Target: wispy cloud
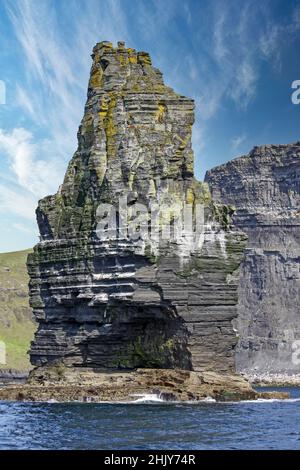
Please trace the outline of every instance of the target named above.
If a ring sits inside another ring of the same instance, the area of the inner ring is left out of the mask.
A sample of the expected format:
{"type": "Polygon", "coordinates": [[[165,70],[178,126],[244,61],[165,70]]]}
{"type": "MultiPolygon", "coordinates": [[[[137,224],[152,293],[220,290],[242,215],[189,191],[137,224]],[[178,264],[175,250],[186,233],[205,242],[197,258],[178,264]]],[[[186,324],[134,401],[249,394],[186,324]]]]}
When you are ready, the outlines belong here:
{"type": "Polygon", "coordinates": [[[97,41],[106,39],[116,41],[121,38],[128,38],[127,19],[123,11],[122,2],[115,0],[89,0],[89,2],[80,2],[72,0],[57,2],[55,9],[52,1],[26,0],[19,1],[7,0],[7,12],[22,50],[21,56],[25,70],[25,84],[16,84],[17,102],[35,123],[46,130],[51,140],[60,144],[56,146],[62,159],[67,162],[76,147],[76,133],[82,116],[91,61],[90,56],[92,48],[97,41]]]}
{"type": "Polygon", "coordinates": [[[17,230],[17,232],[23,232],[23,233],[31,235],[33,233],[32,228],[29,227],[24,224],[20,223],[15,223],[12,225],[13,229],[17,230]]]}
{"type": "Polygon", "coordinates": [[[272,11],[270,3],[259,2],[255,0],[244,2],[234,2],[230,0],[228,2],[218,1],[214,2],[213,17],[211,25],[211,40],[207,43],[208,53],[211,61],[211,65],[199,87],[202,90],[198,97],[203,113],[203,120],[211,119],[219,109],[225,99],[230,98],[238,108],[245,110],[254,99],[256,95],[258,82],[261,77],[262,69],[261,64],[263,58],[273,62],[278,69],[285,42],[294,39],[294,33],[300,29],[300,9],[296,7],[288,21],[276,22],[272,17],[272,11]]]}
{"type": "Polygon", "coordinates": [[[232,151],[236,151],[240,149],[240,148],[245,142],[247,138],[246,134],[242,134],[242,135],[236,137],[231,140],[231,149],[232,151]]]}
{"type": "MultiPolygon", "coordinates": [[[[17,128],[10,132],[6,132],[0,129],[0,150],[2,155],[4,154],[8,157],[11,171],[15,175],[18,185],[36,196],[40,197],[46,193],[53,191],[56,187],[59,181],[60,174],[59,169],[59,163],[56,159],[49,157],[49,141],[45,140],[34,142],[32,134],[23,128],[17,128]],[[43,155],[46,159],[40,159],[38,155],[43,155]]],[[[50,153],[54,150],[50,148],[50,153]]]]}
{"type": "Polygon", "coordinates": [[[259,47],[261,52],[266,59],[272,62],[276,70],[281,70],[282,65],[281,60],[282,51],[289,43],[295,39],[296,33],[300,31],[300,7],[298,6],[293,11],[288,21],[276,22],[272,21],[267,13],[265,15],[265,29],[259,39],[259,47]]]}
{"type": "Polygon", "coordinates": [[[16,103],[18,107],[23,108],[35,121],[37,117],[35,114],[34,105],[33,106],[33,101],[29,96],[26,90],[19,84],[17,84],[16,87],[16,103]]]}
{"type": "Polygon", "coordinates": [[[11,187],[4,185],[0,183],[0,214],[7,216],[13,216],[14,219],[17,216],[21,218],[33,221],[35,218],[36,198],[29,193],[29,194],[25,191],[20,191],[20,187],[15,190],[11,187]]]}
{"type": "Polygon", "coordinates": [[[18,104],[41,126],[47,127],[48,132],[53,139],[61,141],[60,150],[62,157],[65,152],[70,152],[75,146],[74,137],[82,112],[82,95],[84,91],[84,86],[82,82],[82,71],[80,67],[76,69],[77,64],[61,35],[55,10],[49,7],[49,2],[39,2],[38,8],[35,1],[25,0],[21,2],[9,2],[7,9],[17,37],[22,48],[22,55],[26,69],[26,88],[17,83],[17,96],[18,104]]]}

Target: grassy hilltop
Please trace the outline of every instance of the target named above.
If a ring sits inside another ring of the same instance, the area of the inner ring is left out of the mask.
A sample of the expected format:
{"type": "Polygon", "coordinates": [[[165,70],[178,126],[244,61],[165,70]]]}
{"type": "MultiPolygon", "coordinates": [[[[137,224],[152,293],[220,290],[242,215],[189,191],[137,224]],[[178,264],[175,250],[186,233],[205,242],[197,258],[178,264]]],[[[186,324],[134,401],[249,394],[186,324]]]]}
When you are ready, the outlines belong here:
{"type": "Polygon", "coordinates": [[[6,364],[0,364],[0,369],[7,369],[11,368],[21,370],[29,369],[30,365],[29,358],[27,353],[36,327],[32,319],[32,313],[28,301],[28,277],[26,269],[26,263],[27,255],[32,250],[25,250],[23,251],[0,254],[0,341],[4,341],[6,345],[6,364]]]}

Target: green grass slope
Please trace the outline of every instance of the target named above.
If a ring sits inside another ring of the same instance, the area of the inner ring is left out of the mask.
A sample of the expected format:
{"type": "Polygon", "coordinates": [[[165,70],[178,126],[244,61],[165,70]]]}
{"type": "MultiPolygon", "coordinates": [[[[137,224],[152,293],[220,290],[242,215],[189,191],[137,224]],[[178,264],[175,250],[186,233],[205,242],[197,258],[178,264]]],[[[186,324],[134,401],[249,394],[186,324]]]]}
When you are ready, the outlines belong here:
{"type": "Polygon", "coordinates": [[[0,254],[0,341],[4,341],[6,348],[6,364],[0,364],[0,369],[9,369],[26,370],[30,368],[28,352],[36,327],[32,319],[32,312],[29,306],[28,299],[28,276],[26,268],[26,263],[27,255],[31,250],[0,254]]]}

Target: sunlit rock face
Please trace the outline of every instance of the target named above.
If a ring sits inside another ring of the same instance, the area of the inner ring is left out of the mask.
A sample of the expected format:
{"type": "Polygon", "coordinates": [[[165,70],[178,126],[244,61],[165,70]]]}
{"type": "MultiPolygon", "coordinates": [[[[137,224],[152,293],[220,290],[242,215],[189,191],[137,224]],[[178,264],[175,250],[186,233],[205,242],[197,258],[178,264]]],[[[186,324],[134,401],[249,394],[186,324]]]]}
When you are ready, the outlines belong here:
{"type": "Polygon", "coordinates": [[[231,207],[213,204],[206,185],[194,179],[191,136],[194,119],[194,101],[176,93],[164,84],[161,72],[152,66],[149,54],[127,48],[121,41],[115,49],[111,43],[103,42],[95,46],[84,116],[78,131],[78,147],[68,167],[63,184],[56,194],[40,200],[37,212],[41,240],[28,260],[31,305],[39,325],[31,350],[31,361],[35,366],[60,361],[69,366],[85,366],[103,368],[131,368],[140,367],[175,368],[202,370],[233,371],[236,335],[231,322],[236,316],[238,270],[246,242],[246,236],[230,227],[231,207]]]}
{"type": "Polygon", "coordinates": [[[242,266],[239,289],[239,314],[236,324],[240,337],[237,349],[237,366],[238,370],[257,375],[299,373],[300,329],[300,309],[299,305],[300,291],[300,142],[288,145],[267,145],[254,148],[249,154],[213,169],[207,173],[206,180],[209,184],[214,198],[228,204],[234,204],[237,209],[234,219],[235,226],[247,233],[249,240],[245,258],[242,266]]]}

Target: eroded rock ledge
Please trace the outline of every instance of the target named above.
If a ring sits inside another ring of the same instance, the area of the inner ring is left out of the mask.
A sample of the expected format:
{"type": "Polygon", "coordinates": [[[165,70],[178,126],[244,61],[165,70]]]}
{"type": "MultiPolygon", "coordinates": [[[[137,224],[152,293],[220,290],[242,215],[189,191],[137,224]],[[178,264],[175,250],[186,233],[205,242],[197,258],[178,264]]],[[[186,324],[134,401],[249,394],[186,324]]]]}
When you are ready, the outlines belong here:
{"type": "Polygon", "coordinates": [[[0,389],[0,400],[37,401],[49,401],[53,400],[65,402],[71,401],[90,402],[133,402],[146,395],[153,395],[166,401],[199,402],[209,399],[214,399],[218,401],[236,401],[263,398],[268,399],[273,398],[284,399],[289,397],[289,393],[271,392],[259,393],[252,389],[249,383],[243,378],[233,374],[220,374],[213,372],[197,372],[175,369],[138,369],[134,371],[106,371],[87,368],[72,368],[64,367],[60,364],[56,366],[37,368],[31,375],[29,382],[22,386],[10,386],[0,389]]]}

